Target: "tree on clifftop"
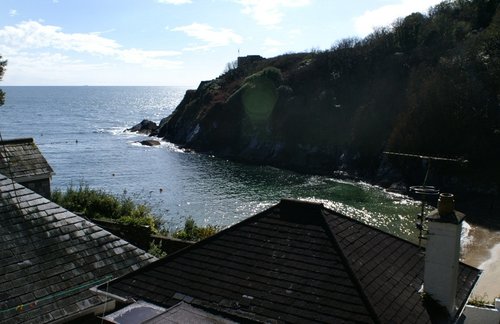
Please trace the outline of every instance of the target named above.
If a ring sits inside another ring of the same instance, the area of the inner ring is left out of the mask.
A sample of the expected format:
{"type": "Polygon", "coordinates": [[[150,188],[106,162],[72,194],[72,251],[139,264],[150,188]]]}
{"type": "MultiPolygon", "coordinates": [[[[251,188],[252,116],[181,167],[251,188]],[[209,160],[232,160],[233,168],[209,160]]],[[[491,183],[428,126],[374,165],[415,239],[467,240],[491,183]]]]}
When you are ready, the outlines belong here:
{"type": "MultiPolygon", "coordinates": [[[[4,72],[7,62],[6,60],[2,60],[2,56],[0,54],[0,81],[2,80],[4,72]]],[[[3,91],[1,89],[0,92],[0,106],[4,104],[4,97],[5,95],[3,91]]]]}

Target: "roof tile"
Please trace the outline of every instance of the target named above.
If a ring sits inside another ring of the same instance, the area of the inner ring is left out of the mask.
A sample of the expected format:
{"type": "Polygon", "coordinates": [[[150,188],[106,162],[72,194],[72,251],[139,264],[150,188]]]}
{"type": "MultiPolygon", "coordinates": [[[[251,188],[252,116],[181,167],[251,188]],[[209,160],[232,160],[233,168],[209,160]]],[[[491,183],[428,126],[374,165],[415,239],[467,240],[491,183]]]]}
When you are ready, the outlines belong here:
{"type": "MultiPolygon", "coordinates": [[[[260,321],[315,322],[339,322],[343,321],[372,322],[427,322],[431,320],[418,292],[423,280],[423,259],[418,246],[366,225],[318,205],[299,202],[282,201],[279,205],[273,207],[186,249],[162,259],[131,274],[112,281],[108,288],[111,293],[126,297],[147,300],[167,308],[180,301],[178,296],[189,296],[193,298],[192,305],[199,305],[223,314],[260,321]],[[252,296],[251,300],[242,299],[243,295],[252,296]]],[[[479,271],[461,264],[461,278],[467,282],[457,295],[462,301],[471,290],[479,271]]]]}
{"type": "Polygon", "coordinates": [[[0,275],[0,322],[4,323],[33,322],[40,323],[75,315],[75,311],[85,310],[99,305],[103,302],[91,294],[88,289],[92,283],[98,284],[111,276],[120,276],[134,270],[139,266],[152,262],[155,258],[89,222],[67,211],[0,174],[0,218],[2,225],[0,229],[0,275]],[[105,247],[119,240],[123,246],[127,246],[128,253],[118,253],[105,247]],[[101,246],[86,235],[99,232],[98,239],[105,243],[101,246]],[[59,301],[66,303],[62,308],[57,305],[59,301]],[[22,305],[23,311],[15,310],[22,305]],[[25,307],[33,304],[35,307],[25,307]],[[39,301],[36,306],[33,303],[39,301]]]}
{"type": "Polygon", "coordinates": [[[0,145],[2,145],[2,149],[0,152],[0,173],[5,175],[15,180],[23,180],[23,178],[38,177],[50,177],[54,172],[43,156],[31,137],[24,139],[20,139],[0,141],[0,145]]]}

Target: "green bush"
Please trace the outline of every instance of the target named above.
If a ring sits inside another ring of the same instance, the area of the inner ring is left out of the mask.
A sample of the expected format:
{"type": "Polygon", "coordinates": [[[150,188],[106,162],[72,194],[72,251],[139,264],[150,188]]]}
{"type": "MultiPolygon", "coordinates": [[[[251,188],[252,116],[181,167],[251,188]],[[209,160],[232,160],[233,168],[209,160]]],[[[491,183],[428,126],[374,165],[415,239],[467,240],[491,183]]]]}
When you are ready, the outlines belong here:
{"type": "Polygon", "coordinates": [[[162,250],[162,244],[161,240],[157,245],[154,241],[151,241],[149,246],[148,253],[158,258],[162,258],[166,256],[167,256],[167,254],[166,252],[162,250]]]}
{"type": "Polygon", "coordinates": [[[244,83],[249,84],[253,83],[258,84],[262,79],[266,79],[273,82],[276,88],[277,87],[283,82],[283,77],[281,72],[279,68],[273,67],[267,67],[262,70],[249,76],[245,79],[244,83]]]}
{"type": "Polygon", "coordinates": [[[185,240],[194,241],[198,241],[209,237],[215,234],[220,231],[220,227],[212,225],[208,225],[204,227],[199,227],[191,217],[188,217],[185,222],[183,229],[173,233],[172,236],[175,238],[185,240]]]}
{"type": "Polygon", "coordinates": [[[116,221],[125,224],[131,224],[141,226],[149,226],[153,233],[157,234],[163,230],[163,220],[158,216],[153,214],[150,206],[142,203],[136,203],[129,197],[124,194],[118,197],[105,191],[98,189],[92,189],[85,185],[81,184],[77,189],[71,185],[64,192],[60,190],[55,190],[52,194],[52,201],[69,210],[77,213],[81,213],[86,217],[93,219],[107,219],[116,221]]]}

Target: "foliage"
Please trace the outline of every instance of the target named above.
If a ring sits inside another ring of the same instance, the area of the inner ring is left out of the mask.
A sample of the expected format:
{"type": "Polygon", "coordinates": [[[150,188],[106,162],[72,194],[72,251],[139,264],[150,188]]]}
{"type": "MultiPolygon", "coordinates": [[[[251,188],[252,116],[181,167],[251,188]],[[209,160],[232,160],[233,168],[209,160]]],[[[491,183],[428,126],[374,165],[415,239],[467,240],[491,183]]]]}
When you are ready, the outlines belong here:
{"type": "Polygon", "coordinates": [[[93,189],[86,185],[81,184],[77,189],[71,185],[64,192],[60,190],[55,190],[52,194],[51,200],[70,211],[82,213],[87,217],[91,219],[109,219],[117,221],[124,224],[131,224],[145,226],[149,226],[153,233],[159,233],[163,226],[163,220],[158,216],[154,215],[148,205],[135,203],[132,199],[124,194],[119,197],[99,189],[93,189]]]}
{"type": "MultiPolygon", "coordinates": [[[[2,80],[4,73],[4,72],[6,68],[7,62],[6,60],[2,60],[2,56],[0,54],[0,81],[2,80]]],[[[0,91],[0,105],[1,107],[4,103],[5,94],[1,89],[0,91]]]]}
{"type": "Polygon", "coordinates": [[[159,244],[157,244],[153,241],[151,241],[149,246],[148,253],[158,258],[162,258],[166,256],[167,254],[166,252],[162,250],[162,241],[159,242],[159,244]]]}
{"type": "Polygon", "coordinates": [[[238,68],[238,64],[237,60],[229,62],[228,62],[225,67],[224,72],[225,73],[227,73],[238,68]]]}
{"type": "Polygon", "coordinates": [[[468,300],[468,304],[471,305],[478,307],[482,307],[493,304],[488,298],[487,294],[486,293],[481,296],[479,295],[472,295],[470,299],[468,300]]]}
{"type": "Polygon", "coordinates": [[[220,231],[220,227],[212,225],[208,225],[203,227],[197,225],[192,217],[188,217],[185,222],[183,229],[173,233],[172,235],[174,238],[191,241],[198,241],[209,237],[215,234],[220,231]]]}
{"type": "Polygon", "coordinates": [[[425,13],[415,13],[397,20],[390,26],[379,28],[363,39],[349,38],[338,41],[328,50],[286,54],[256,62],[243,71],[217,78],[217,88],[206,91],[201,86],[195,94],[186,97],[173,114],[168,124],[171,130],[168,140],[204,151],[235,159],[296,169],[303,172],[331,172],[338,169],[369,180],[384,181],[383,177],[390,176],[409,183],[420,183],[425,167],[384,156],[384,150],[462,158],[470,161],[465,169],[442,170],[439,181],[432,181],[437,186],[449,185],[466,193],[476,190],[458,183],[468,183],[478,175],[488,180],[483,187],[492,192],[500,188],[500,115],[500,0],[451,0],[442,2],[425,13]],[[195,139],[188,136],[197,125],[201,125],[195,139]]]}
{"type": "Polygon", "coordinates": [[[282,74],[279,68],[273,67],[266,67],[260,71],[253,74],[249,76],[245,79],[244,83],[249,84],[258,84],[264,80],[268,80],[273,82],[276,87],[280,85],[283,79],[282,74]]]}

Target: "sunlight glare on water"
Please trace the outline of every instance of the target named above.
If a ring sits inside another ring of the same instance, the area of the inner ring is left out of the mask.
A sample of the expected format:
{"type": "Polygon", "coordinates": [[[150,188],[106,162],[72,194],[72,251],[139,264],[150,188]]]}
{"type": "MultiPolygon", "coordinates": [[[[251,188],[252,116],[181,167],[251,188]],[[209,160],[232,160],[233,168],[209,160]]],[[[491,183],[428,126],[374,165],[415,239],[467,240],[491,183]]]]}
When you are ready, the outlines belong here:
{"type": "Polygon", "coordinates": [[[407,197],[388,193],[380,188],[365,184],[339,180],[329,177],[305,175],[266,166],[257,166],[231,162],[211,156],[185,152],[172,144],[164,142],[158,147],[146,147],[137,143],[148,136],[123,131],[146,118],[158,122],[170,114],[181,100],[187,88],[165,87],[3,87],[7,95],[0,122],[0,130],[5,138],[32,137],[55,171],[52,183],[54,188],[64,189],[82,183],[120,195],[125,192],[137,201],[149,203],[157,213],[162,216],[170,227],[182,226],[186,218],[191,216],[200,224],[212,224],[224,227],[234,224],[277,203],[283,198],[304,199],[317,202],[371,225],[415,241],[417,237],[414,228],[415,215],[418,211],[418,204],[407,197]]]}

